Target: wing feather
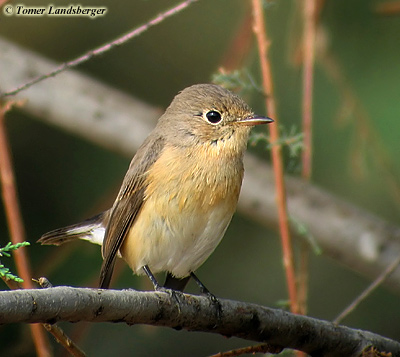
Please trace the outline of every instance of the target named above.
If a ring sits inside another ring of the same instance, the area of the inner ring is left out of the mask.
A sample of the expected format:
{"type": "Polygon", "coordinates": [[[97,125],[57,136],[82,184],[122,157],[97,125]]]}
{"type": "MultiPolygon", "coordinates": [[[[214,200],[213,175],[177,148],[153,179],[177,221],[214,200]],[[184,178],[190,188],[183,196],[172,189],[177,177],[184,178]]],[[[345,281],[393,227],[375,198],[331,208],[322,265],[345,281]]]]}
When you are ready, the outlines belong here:
{"type": "Polygon", "coordinates": [[[145,141],[132,160],[128,171],[125,177],[119,193],[112,209],[110,220],[106,229],[105,236],[102,248],[103,262],[100,275],[100,288],[108,288],[109,286],[117,254],[123,242],[139,213],[144,201],[145,196],[147,172],[160,155],[164,147],[164,139],[160,136],[158,136],[153,133],[145,141]]]}

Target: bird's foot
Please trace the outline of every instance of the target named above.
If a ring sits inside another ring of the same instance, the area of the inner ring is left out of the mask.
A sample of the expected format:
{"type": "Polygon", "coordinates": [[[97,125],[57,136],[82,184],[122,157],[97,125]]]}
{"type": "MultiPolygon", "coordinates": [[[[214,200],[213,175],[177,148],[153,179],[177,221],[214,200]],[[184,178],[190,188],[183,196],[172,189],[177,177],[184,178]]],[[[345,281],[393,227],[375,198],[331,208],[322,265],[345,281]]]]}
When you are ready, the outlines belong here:
{"type": "Polygon", "coordinates": [[[183,293],[180,291],[175,290],[161,286],[157,286],[156,288],[155,286],[155,291],[164,293],[168,294],[171,299],[176,303],[178,310],[179,313],[181,313],[181,304],[183,297],[183,293]]]}
{"type": "Polygon", "coordinates": [[[221,304],[216,296],[209,291],[193,272],[190,275],[195,281],[199,287],[202,294],[207,296],[212,305],[215,307],[217,320],[218,322],[221,320],[222,316],[222,308],[221,304]]]}

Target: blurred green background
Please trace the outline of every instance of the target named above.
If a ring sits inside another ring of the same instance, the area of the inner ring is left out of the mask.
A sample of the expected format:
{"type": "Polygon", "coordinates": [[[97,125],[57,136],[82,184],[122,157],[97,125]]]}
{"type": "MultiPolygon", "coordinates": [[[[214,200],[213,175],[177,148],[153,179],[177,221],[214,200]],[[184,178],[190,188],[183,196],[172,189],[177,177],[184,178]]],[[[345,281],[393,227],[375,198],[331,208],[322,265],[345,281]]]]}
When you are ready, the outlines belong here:
{"type": "MultiPolygon", "coordinates": [[[[382,16],[374,10],[383,0],[332,0],[324,2],[318,20],[317,58],[315,69],[313,183],[399,225],[399,200],[392,188],[399,185],[400,155],[400,15],[382,16]],[[377,147],[383,148],[386,157],[382,157],[377,147]]],[[[95,146],[15,110],[7,115],[7,127],[13,155],[20,201],[28,240],[34,244],[28,249],[35,277],[46,275],[54,285],[96,286],[101,260],[99,247],[83,242],[57,247],[42,247],[34,243],[44,232],[79,221],[110,205],[126,171],[130,159],[95,146]]],[[[163,109],[178,91],[191,84],[211,81],[218,68],[228,63],[231,46],[251,14],[250,0],[201,0],[176,16],[170,18],[124,45],[82,65],[77,69],[163,109]]],[[[198,275],[209,289],[219,297],[248,301],[274,307],[287,298],[278,233],[261,227],[237,214],[217,250],[198,271],[198,275]]],[[[167,0],[103,1],[81,0],[81,6],[104,6],[109,9],[106,15],[95,19],[67,17],[6,17],[0,14],[0,35],[59,62],[70,60],[113,39],[145,22],[178,2],[167,0]]],[[[103,356],[114,354],[121,356],[203,356],[249,344],[248,341],[214,335],[143,326],[116,324],[60,324],[89,356],[103,356]]],[[[294,126],[301,128],[301,72],[300,54],[302,19],[298,0],[265,1],[265,13],[272,44],[270,52],[280,121],[287,131],[294,126]]],[[[311,256],[310,271],[309,316],[333,320],[370,282],[323,256],[311,256]]],[[[400,297],[381,287],[342,323],[367,330],[400,340],[400,297]]],[[[34,356],[28,328],[22,325],[0,326],[0,356],[34,356]]],[[[152,289],[146,278],[133,276],[125,264],[118,264],[118,277],[113,282],[114,288],[152,289]]],[[[261,84],[256,45],[251,36],[250,48],[238,64],[249,72],[257,84],[261,84]]],[[[262,98],[255,90],[243,94],[257,113],[265,113],[262,98]]],[[[9,239],[2,206],[0,220],[0,245],[4,245],[9,239]]],[[[292,174],[298,174],[299,160],[288,156],[285,165],[292,174]]],[[[66,353],[50,337],[57,357],[66,353]]],[[[30,1],[29,6],[48,6],[46,1],[30,1]]],[[[70,0],[50,2],[56,5],[70,5],[70,0]]],[[[261,145],[251,149],[266,157],[261,145]]],[[[9,259],[2,262],[15,269],[9,259]]],[[[189,291],[197,292],[196,287],[191,285],[189,291]]]]}

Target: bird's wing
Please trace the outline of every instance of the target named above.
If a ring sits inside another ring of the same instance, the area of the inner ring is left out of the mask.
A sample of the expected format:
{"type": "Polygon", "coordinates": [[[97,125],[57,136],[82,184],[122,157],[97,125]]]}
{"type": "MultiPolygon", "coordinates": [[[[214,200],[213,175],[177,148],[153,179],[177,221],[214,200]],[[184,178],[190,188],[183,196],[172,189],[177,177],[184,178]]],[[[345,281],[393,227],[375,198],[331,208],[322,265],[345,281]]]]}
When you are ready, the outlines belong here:
{"type": "Polygon", "coordinates": [[[105,236],[102,248],[103,262],[100,275],[100,288],[108,288],[110,283],[116,256],[125,238],[133,224],[143,204],[146,187],[146,181],[147,173],[150,168],[159,157],[164,147],[164,141],[162,137],[149,136],[138,151],[132,161],[124,180],[117,198],[112,209],[110,220],[106,229],[105,236]]]}

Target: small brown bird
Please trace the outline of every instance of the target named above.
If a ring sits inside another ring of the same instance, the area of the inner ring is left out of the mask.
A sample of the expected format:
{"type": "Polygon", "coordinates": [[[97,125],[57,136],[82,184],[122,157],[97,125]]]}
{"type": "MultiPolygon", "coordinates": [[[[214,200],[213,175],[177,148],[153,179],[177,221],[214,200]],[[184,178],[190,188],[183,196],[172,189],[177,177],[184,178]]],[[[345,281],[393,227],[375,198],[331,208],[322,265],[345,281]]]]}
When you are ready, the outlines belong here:
{"type": "Polygon", "coordinates": [[[219,86],[211,84],[198,84],[185,89],[178,94],[160,118],[157,125],[138,150],[131,162],[116,200],[110,209],[81,223],[49,232],[39,239],[40,243],[58,245],[77,238],[88,240],[102,245],[103,262],[100,277],[100,287],[108,289],[117,255],[121,256],[136,274],[147,274],[157,290],[161,288],[152,273],[167,271],[165,288],[183,291],[190,277],[194,278],[204,292],[209,292],[193,273],[209,256],[221,241],[236,208],[243,177],[243,157],[251,127],[260,124],[272,123],[272,119],[255,115],[246,103],[238,96],[219,86]]]}

